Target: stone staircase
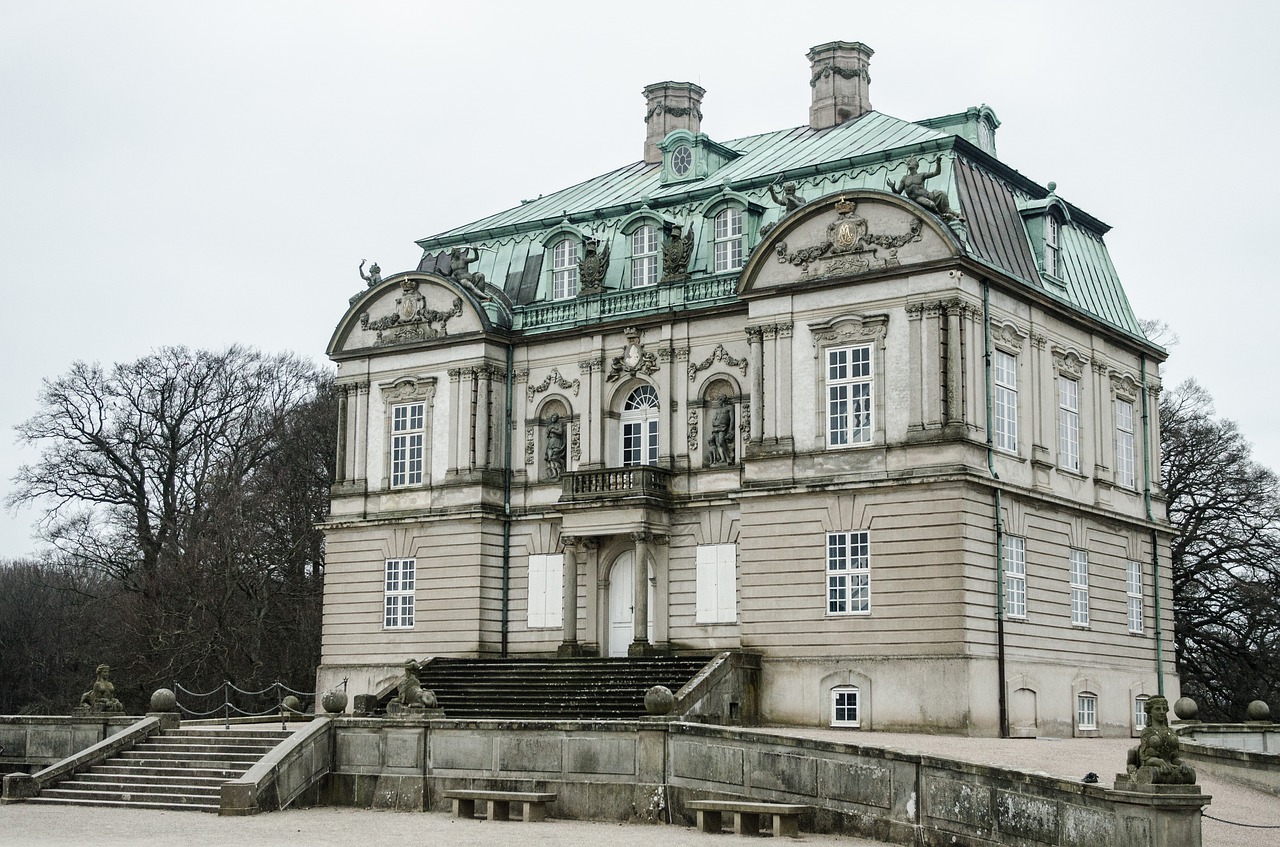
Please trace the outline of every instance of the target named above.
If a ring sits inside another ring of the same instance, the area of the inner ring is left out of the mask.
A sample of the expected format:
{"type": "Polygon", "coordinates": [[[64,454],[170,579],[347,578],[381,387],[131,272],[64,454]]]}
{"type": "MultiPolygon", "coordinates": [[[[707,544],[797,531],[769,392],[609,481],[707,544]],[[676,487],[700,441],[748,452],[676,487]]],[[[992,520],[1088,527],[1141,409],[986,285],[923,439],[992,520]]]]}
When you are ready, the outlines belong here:
{"type": "Polygon", "coordinates": [[[42,791],[27,802],[218,812],[220,802],[220,785],[242,775],[292,731],[276,729],[240,727],[190,727],[164,731],[107,760],[42,791]]]}
{"type": "Polygon", "coordinates": [[[470,719],[529,719],[552,720],[630,719],[645,716],[644,695],[653,685],[664,685],[675,694],[714,657],[710,656],[666,656],[637,658],[508,659],[474,659],[436,658],[424,665],[419,675],[423,688],[433,690],[447,718],[470,719]]]}

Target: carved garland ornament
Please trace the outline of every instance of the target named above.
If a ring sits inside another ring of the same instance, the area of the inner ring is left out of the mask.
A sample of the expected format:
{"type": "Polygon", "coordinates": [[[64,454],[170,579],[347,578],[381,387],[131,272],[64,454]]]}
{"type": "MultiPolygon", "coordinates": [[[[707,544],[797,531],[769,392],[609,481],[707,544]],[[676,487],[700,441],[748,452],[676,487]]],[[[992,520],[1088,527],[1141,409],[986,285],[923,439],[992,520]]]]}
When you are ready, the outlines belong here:
{"type": "Polygon", "coordinates": [[[407,279],[401,283],[402,295],[395,300],[395,309],[391,314],[372,320],[367,311],[361,315],[360,322],[362,330],[376,332],[374,346],[437,338],[447,335],[447,324],[450,319],[462,314],[462,298],[454,298],[452,308],[447,311],[427,309],[427,300],[419,291],[419,280],[407,279]]]}
{"type": "Polygon", "coordinates": [[[570,381],[566,379],[559,373],[558,368],[554,368],[541,383],[527,387],[527,397],[529,401],[533,401],[537,394],[547,391],[552,384],[566,390],[572,390],[574,397],[578,396],[580,388],[580,380],[576,379],[570,381]]]}
{"type": "Polygon", "coordinates": [[[748,368],[748,359],[738,359],[729,354],[722,344],[718,344],[710,356],[699,364],[690,363],[688,367],[689,381],[694,381],[698,373],[709,368],[715,362],[723,362],[730,367],[739,368],[742,375],[745,376],[748,368]]]}
{"type": "Polygon", "coordinates": [[[691,453],[697,451],[699,444],[699,421],[698,410],[695,408],[690,408],[688,415],[688,448],[691,453]]]}
{"type": "Polygon", "coordinates": [[[828,63],[815,70],[811,78],[810,87],[816,87],[817,82],[822,78],[837,75],[846,80],[861,77],[870,85],[869,71],[866,67],[844,68],[828,63]]]}
{"type": "Polygon", "coordinates": [[[901,265],[897,252],[903,245],[921,240],[922,220],[913,214],[907,232],[890,235],[871,233],[866,219],[855,214],[857,204],[842,195],[834,206],[837,216],[827,227],[827,240],[790,251],[786,241],[776,242],[775,250],[777,262],[800,267],[800,278],[819,278],[840,274],[856,274],[901,265]],[[823,264],[811,275],[811,269],[819,260],[823,264]]]}

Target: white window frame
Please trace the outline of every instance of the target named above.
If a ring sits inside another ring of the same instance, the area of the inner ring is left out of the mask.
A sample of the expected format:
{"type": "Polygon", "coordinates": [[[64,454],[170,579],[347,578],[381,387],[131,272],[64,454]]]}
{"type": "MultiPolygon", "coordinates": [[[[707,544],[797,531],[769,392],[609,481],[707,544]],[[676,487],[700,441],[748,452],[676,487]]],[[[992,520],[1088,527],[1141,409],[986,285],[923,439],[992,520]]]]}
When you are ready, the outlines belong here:
{"type": "Polygon", "coordinates": [[[1060,374],[1057,378],[1058,406],[1058,463],[1059,467],[1076,472],[1080,472],[1080,381],[1060,374]]]}
{"type": "Polygon", "coordinates": [[[631,259],[631,285],[632,289],[655,285],[659,280],[660,263],[658,229],[650,224],[643,224],[630,235],[631,259]]]}
{"type": "Polygon", "coordinates": [[[1147,715],[1145,709],[1145,704],[1149,699],[1149,695],[1141,694],[1134,697],[1134,727],[1136,731],[1140,732],[1146,728],[1147,724],[1147,715]]]}
{"type": "Polygon", "coordinates": [[[1118,398],[1115,403],[1116,457],[1116,476],[1118,485],[1131,489],[1136,487],[1134,409],[1134,404],[1130,401],[1118,398]]]}
{"type": "Polygon", "coordinates": [[[552,300],[570,299],[578,294],[579,282],[580,245],[575,238],[562,238],[552,247],[552,300]]]}
{"type": "Polygon", "coordinates": [[[1070,580],[1072,625],[1086,627],[1090,626],[1089,603],[1089,580],[1087,551],[1073,547],[1070,551],[1070,580]]]}
{"type": "Polygon", "coordinates": [[[621,465],[625,467],[658,464],[660,404],[656,390],[653,386],[645,384],[634,389],[627,397],[620,418],[621,465]]]}
{"type": "Polygon", "coordinates": [[[413,629],[415,620],[416,592],[416,559],[412,558],[386,559],[384,566],[384,584],[383,629],[413,629]]]}
{"type": "Polygon", "coordinates": [[[1129,560],[1127,564],[1127,578],[1126,583],[1128,630],[1131,634],[1143,634],[1145,609],[1143,589],[1143,568],[1141,562],[1129,560]]]}
{"type": "Polygon", "coordinates": [[[528,593],[527,626],[531,629],[561,628],[563,624],[563,588],[564,554],[536,554],[529,557],[528,570],[528,593]]]}
{"type": "Polygon", "coordinates": [[[1060,224],[1055,215],[1051,211],[1045,215],[1044,244],[1044,273],[1054,276],[1059,276],[1060,258],[1060,224]]]}
{"type": "Polygon", "coordinates": [[[839,686],[831,689],[831,713],[830,726],[835,727],[849,727],[856,728],[860,727],[861,705],[861,693],[859,688],[854,686],[839,686]]]}
{"type": "Polygon", "coordinates": [[[695,622],[701,624],[714,624],[733,623],[737,622],[736,605],[736,544],[703,544],[696,547],[696,603],[695,622]]]}
{"type": "Polygon", "coordinates": [[[869,530],[826,533],[826,556],[827,616],[867,615],[871,613],[869,530]]]}
{"type": "Polygon", "coordinates": [[[826,382],[827,448],[835,450],[872,442],[874,427],[874,353],[872,343],[848,346],[827,348],[824,354],[826,369],[826,382]]]}
{"type": "Polygon", "coordinates": [[[731,206],[720,211],[713,219],[713,269],[715,273],[726,272],[741,269],[744,265],[744,214],[742,210],[731,206]]]}
{"type": "Polygon", "coordinates": [[[1017,453],[1018,427],[1018,415],[1017,360],[1015,355],[996,349],[993,358],[994,408],[994,445],[997,449],[1013,453],[1017,453]]]}
{"type": "Polygon", "coordinates": [[[1081,692],[1077,694],[1076,719],[1077,729],[1083,731],[1096,731],[1098,727],[1097,722],[1097,716],[1098,700],[1097,695],[1090,692],[1081,692]]]}
{"type": "Polygon", "coordinates": [[[1027,615],[1026,572],[1026,562],[1025,539],[1019,536],[1005,535],[1003,539],[1003,556],[1005,603],[1005,613],[1008,618],[1025,619],[1027,615]]]}
{"type": "Polygon", "coordinates": [[[391,444],[390,460],[391,466],[390,483],[393,488],[422,485],[424,477],[425,425],[426,404],[421,401],[392,405],[391,444]]]}

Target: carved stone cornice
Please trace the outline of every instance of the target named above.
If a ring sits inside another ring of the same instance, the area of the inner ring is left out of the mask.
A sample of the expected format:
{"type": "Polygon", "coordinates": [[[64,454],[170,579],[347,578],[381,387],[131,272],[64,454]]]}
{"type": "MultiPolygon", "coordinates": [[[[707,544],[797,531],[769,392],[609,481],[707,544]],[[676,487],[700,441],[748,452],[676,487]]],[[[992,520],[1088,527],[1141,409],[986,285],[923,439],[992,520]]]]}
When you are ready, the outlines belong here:
{"type": "Polygon", "coordinates": [[[1033,330],[1030,334],[1030,339],[1032,344],[1036,349],[1043,350],[1045,349],[1048,343],[1048,337],[1033,330]]]}
{"type": "Polygon", "coordinates": [[[746,358],[739,359],[731,356],[722,344],[718,344],[713,352],[704,360],[700,363],[688,365],[688,375],[690,382],[694,381],[698,373],[711,367],[714,362],[722,362],[733,368],[738,368],[744,377],[748,371],[748,362],[746,358]]]}
{"type": "Polygon", "coordinates": [[[814,358],[818,358],[821,348],[825,345],[840,343],[874,342],[882,345],[887,335],[888,314],[865,315],[849,314],[809,324],[814,350],[814,358]]]}
{"type": "Polygon", "coordinates": [[[559,373],[558,368],[553,368],[543,381],[535,385],[527,386],[527,399],[530,401],[534,400],[537,394],[547,391],[553,384],[564,390],[572,390],[573,396],[578,397],[581,382],[577,378],[571,381],[566,379],[559,373]]]}
{"type": "Polygon", "coordinates": [[[586,373],[591,373],[601,370],[603,366],[603,360],[599,358],[593,358],[579,361],[578,366],[581,372],[586,373]]]}

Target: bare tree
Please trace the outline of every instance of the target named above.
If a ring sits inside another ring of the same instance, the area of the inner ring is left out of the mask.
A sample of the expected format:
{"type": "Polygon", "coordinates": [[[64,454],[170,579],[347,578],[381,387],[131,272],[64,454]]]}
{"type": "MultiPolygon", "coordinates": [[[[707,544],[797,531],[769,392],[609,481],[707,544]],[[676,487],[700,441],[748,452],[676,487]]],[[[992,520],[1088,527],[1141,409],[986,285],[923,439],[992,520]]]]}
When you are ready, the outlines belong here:
{"type": "Polygon", "coordinates": [[[1260,698],[1274,702],[1280,695],[1280,537],[1280,482],[1275,473],[1252,460],[1252,448],[1233,422],[1215,418],[1210,395],[1192,380],[1163,395],[1160,406],[1162,433],[1162,472],[1170,519],[1176,532],[1172,552],[1178,664],[1184,692],[1198,700],[1207,718],[1240,720],[1249,701],[1260,698]]]}

